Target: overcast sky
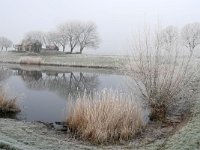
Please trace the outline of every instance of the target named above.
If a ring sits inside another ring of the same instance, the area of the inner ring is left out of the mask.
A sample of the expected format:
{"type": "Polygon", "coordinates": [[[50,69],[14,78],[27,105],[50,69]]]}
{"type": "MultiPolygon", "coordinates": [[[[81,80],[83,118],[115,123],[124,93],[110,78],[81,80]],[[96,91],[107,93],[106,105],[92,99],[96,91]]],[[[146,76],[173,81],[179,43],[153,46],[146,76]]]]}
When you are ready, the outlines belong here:
{"type": "MultiPolygon", "coordinates": [[[[127,46],[128,40],[132,34],[139,29],[146,23],[149,25],[155,25],[158,21],[164,26],[171,25],[175,25],[181,28],[183,26],[188,23],[195,22],[200,22],[200,0],[0,0],[0,36],[6,36],[16,43],[20,42],[24,34],[29,31],[40,30],[46,32],[54,29],[59,24],[68,20],[72,20],[93,21],[97,24],[99,33],[102,41],[100,48],[94,51],[100,54],[116,54],[125,53],[127,46]]],[[[93,51],[88,51],[89,53],[93,51]]]]}

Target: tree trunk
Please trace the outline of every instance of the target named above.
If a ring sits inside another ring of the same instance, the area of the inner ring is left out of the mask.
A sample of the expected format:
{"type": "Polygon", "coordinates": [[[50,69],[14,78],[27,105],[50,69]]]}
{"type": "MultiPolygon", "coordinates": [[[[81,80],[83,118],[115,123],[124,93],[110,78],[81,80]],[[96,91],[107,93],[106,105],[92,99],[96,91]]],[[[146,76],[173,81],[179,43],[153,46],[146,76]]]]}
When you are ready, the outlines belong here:
{"type": "Polygon", "coordinates": [[[73,49],[75,49],[71,47],[71,48],[70,52],[73,53],[73,49]]]}
{"type": "Polygon", "coordinates": [[[63,53],[65,50],[65,46],[63,46],[63,53]]]}
{"type": "Polygon", "coordinates": [[[80,54],[82,54],[83,48],[80,48],[80,54]]]}

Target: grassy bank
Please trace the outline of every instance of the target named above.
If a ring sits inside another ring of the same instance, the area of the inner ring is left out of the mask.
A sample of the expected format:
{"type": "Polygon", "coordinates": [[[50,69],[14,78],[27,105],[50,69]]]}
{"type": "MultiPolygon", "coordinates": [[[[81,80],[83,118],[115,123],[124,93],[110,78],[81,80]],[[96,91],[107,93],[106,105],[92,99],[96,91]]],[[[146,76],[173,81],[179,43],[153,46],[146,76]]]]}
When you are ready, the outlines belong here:
{"type": "Polygon", "coordinates": [[[41,64],[42,65],[59,66],[78,67],[98,68],[104,68],[113,69],[118,67],[125,59],[125,57],[123,56],[104,56],[80,54],[66,54],[61,52],[49,53],[43,53],[35,54],[37,53],[20,52],[16,52],[12,51],[14,52],[0,52],[0,62],[9,63],[20,63],[21,58],[29,56],[34,58],[38,58],[39,57],[43,60],[41,64]]]}
{"type": "Polygon", "coordinates": [[[200,101],[199,94],[195,101],[193,105],[192,111],[192,115],[190,119],[186,125],[179,131],[170,138],[166,140],[166,142],[162,145],[163,149],[177,150],[180,149],[200,149],[200,101]]]}

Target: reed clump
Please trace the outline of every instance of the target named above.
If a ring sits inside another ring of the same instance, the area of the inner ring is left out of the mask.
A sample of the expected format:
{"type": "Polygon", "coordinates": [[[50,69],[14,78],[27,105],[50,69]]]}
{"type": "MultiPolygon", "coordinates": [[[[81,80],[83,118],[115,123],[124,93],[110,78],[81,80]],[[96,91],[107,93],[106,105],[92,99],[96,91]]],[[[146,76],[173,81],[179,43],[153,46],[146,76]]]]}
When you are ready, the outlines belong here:
{"type": "Polygon", "coordinates": [[[35,57],[25,56],[27,57],[22,57],[19,59],[19,63],[22,64],[27,64],[32,65],[30,64],[35,65],[41,65],[43,63],[43,59],[39,57],[35,57]]]}
{"type": "Polygon", "coordinates": [[[100,144],[102,143],[113,142],[122,140],[126,140],[130,139],[146,125],[142,116],[142,111],[140,105],[133,100],[131,96],[127,96],[126,94],[122,94],[110,90],[108,91],[105,90],[99,93],[95,93],[94,95],[89,95],[84,94],[84,96],[79,96],[75,102],[71,99],[68,103],[69,112],[67,118],[66,123],[71,132],[75,135],[84,140],[88,140],[94,143],[100,144]]]}
{"type": "Polygon", "coordinates": [[[17,100],[16,96],[15,98],[8,98],[8,97],[5,92],[4,90],[0,90],[0,113],[4,114],[9,113],[15,113],[20,112],[20,108],[18,107],[16,102],[17,100]]]}

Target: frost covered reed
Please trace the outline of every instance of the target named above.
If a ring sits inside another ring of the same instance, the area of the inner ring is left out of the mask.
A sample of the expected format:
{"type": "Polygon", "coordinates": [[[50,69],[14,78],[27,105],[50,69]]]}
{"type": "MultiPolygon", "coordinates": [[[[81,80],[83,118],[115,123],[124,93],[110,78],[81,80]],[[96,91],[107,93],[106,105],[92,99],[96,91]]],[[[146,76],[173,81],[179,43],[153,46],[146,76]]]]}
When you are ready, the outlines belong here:
{"type": "Polygon", "coordinates": [[[6,94],[4,90],[0,90],[0,114],[3,113],[3,114],[8,113],[15,113],[20,111],[20,110],[16,103],[17,98],[16,97],[14,98],[8,98],[8,96],[6,94]]]}
{"type": "Polygon", "coordinates": [[[145,124],[143,118],[141,106],[134,100],[132,96],[128,96],[124,94],[110,90],[104,90],[101,92],[97,92],[93,95],[88,95],[84,94],[83,96],[78,96],[77,100],[75,101],[71,98],[68,103],[69,112],[67,118],[66,123],[72,133],[73,133],[80,138],[84,140],[88,140],[94,143],[100,144],[102,143],[113,142],[121,140],[127,140],[133,137],[145,124]]]}
{"type": "Polygon", "coordinates": [[[33,57],[27,56],[25,57],[21,57],[19,61],[20,64],[26,64],[39,65],[43,63],[43,62],[42,58],[38,57],[33,57]]]}

